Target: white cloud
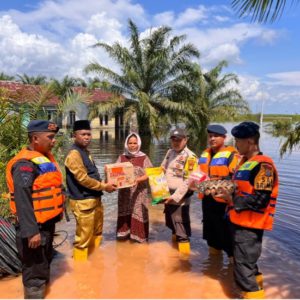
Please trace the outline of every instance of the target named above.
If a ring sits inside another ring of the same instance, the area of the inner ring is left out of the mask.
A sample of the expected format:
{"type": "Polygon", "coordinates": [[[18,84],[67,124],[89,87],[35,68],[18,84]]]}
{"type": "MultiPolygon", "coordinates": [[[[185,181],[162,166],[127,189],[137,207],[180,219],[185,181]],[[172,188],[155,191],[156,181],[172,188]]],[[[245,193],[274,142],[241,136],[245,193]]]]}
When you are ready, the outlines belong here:
{"type": "Polygon", "coordinates": [[[267,77],[276,80],[272,83],[277,85],[292,86],[300,86],[300,71],[292,71],[290,72],[283,72],[277,73],[267,74],[267,77]]]}
{"type": "Polygon", "coordinates": [[[207,18],[207,10],[204,6],[200,5],[197,9],[191,8],[186,9],[184,12],[179,14],[178,17],[178,18],[173,25],[175,27],[181,27],[196,23],[201,21],[205,21],[207,18]]]}

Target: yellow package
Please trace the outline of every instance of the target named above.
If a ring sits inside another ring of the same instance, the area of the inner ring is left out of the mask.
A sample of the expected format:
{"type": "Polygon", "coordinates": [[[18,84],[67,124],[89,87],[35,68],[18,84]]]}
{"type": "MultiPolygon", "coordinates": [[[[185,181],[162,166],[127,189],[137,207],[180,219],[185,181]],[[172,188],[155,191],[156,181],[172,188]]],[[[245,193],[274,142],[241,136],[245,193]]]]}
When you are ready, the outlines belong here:
{"type": "Polygon", "coordinates": [[[149,178],[149,183],[151,191],[152,199],[152,204],[158,204],[162,200],[170,197],[170,193],[165,175],[163,171],[162,167],[156,167],[154,168],[146,168],[146,173],[149,178]]]}

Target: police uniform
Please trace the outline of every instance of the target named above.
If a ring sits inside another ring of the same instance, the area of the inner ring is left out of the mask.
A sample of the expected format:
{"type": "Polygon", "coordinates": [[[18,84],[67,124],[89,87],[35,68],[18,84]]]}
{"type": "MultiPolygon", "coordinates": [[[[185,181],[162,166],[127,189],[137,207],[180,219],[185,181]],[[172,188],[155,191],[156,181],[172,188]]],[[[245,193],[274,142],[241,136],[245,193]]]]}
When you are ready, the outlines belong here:
{"type": "MultiPolygon", "coordinates": [[[[166,204],[164,212],[165,216],[166,226],[171,229],[174,236],[176,235],[176,239],[179,244],[179,251],[182,243],[188,243],[191,235],[190,217],[189,210],[192,192],[189,191],[187,178],[190,173],[197,169],[197,156],[186,146],[179,152],[169,149],[161,165],[164,168],[167,181],[171,194],[172,204],[166,204]]],[[[181,130],[173,130],[170,136],[181,137],[183,138],[187,136],[184,131],[180,129],[181,130]]]]}
{"type": "MultiPolygon", "coordinates": [[[[103,206],[101,200],[102,190],[104,190],[106,185],[101,179],[97,168],[88,150],[82,148],[75,144],[73,144],[66,157],[65,162],[67,189],[70,200],[70,206],[76,220],[76,232],[74,244],[73,258],[78,261],[83,261],[87,259],[88,255],[88,248],[100,245],[102,239],[103,217],[103,206]]],[[[86,120],[78,120],[80,121],[75,121],[73,131],[82,130],[91,130],[90,123],[86,120]]]]}
{"type": "MultiPolygon", "coordinates": [[[[241,288],[244,298],[264,298],[264,294],[262,276],[258,269],[257,262],[261,254],[262,246],[262,241],[264,230],[272,230],[276,201],[278,194],[278,174],[274,163],[272,159],[260,152],[248,159],[245,158],[241,161],[234,175],[234,180],[237,187],[229,212],[230,220],[232,224],[234,247],[234,275],[237,285],[241,288]]],[[[252,122],[243,122],[232,129],[232,135],[239,139],[246,139],[259,134],[259,126],[252,122]]]]}
{"type": "MultiPolygon", "coordinates": [[[[55,160],[50,152],[47,156],[28,148],[24,148],[14,158],[10,160],[7,166],[6,174],[7,182],[11,196],[10,205],[12,212],[17,215],[16,234],[16,242],[19,255],[22,262],[22,279],[24,287],[24,298],[43,298],[45,291],[45,284],[48,283],[50,274],[50,265],[53,254],[53,248],[52,243],[55,230],[55,223],[61,219],[64,198],[62,194],[62,183],[63,177],[55,160]],[[40,233],[41,237],[41,245],[36,248],[29,248],[27,239],[40,233]]],[[[30,122],[27,128],[29,132],[58,132],[58,127],[54,123],[42,120],[35,120],[30,122]]]]}
{"type": "MultiPolygon", "coordinates": [[[[210,254],[219,254],[223,249],[227,254],[229,258],[233,256],[232,242],[229,223],[225,213],[226,212],[227,204],[222,199],[216,198],[211,195],[206,195],[200,194],[199,197],[202,201],[203,225],[203,237],[207,242],[210,254]]],[[[208,174],[211,180],[226,179],[231,179],[238,162],[237,150],[233,147],[229,146],[223,146],[219,151],[215,152],[210,148],[204,150],[200,157],[198,162],[200,170],[208,174]]],[[[225,136],[227,131],[223,126],[212,124],[207,127],[207,132],[225,136]]]]}

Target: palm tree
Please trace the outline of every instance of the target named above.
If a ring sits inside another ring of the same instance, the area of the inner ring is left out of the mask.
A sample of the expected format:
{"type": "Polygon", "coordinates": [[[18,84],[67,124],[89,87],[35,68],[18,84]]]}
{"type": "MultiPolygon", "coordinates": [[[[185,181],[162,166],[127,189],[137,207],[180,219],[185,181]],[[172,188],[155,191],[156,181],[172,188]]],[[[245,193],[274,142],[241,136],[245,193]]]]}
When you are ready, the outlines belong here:
{"type": "Polygon", "coordinates": [[[17,76],[19,81],[24,84],[37,85],[42,85],[47,83],[47,77],[45,76],[39,75],[35,77],[33,76],[29,76],[26,74],[20,75],[18,74],[17,76]]]}
{"type": "Polygon", "coordinates": [[[298,122],[295,127],[288,132],[286,136],[286,140],[285,141],[281,147],[280,152],[281,157],[286,153],[289,151],[291,153],[294,148],[300,143],[300,122],[298,122]]]}
{"type": "Polygon", "coordinates": [[[8,75],[3,72],[1,72],[0,75],[0,80],[5,81],[10,81],[14,80],[14,76],[12,76],[8,75]]]}
{"type": "Polygon", "coordinates": [[[79,78],[69,77],[67,74],[60,82],[59,80],[52,78],[50,82],[54,93],[58,96],[63,100],[66,97],[71,93],[72,93],[72,88],[78,86],[86,87],[87,85],[85,81],[83,79],[79,78]]]}
{"type": "Polygon", "coordinates": [[[230,73],[222,74],[223,68],[227,66],[227,61],[221,61],[219,64],[204,74],[198,66],[195,71],[198,73],[198,84],[195,88],[196,96],[186,109],[188,113],[184,120],[191,139],[196,146],[203,146],[206,142],[206,127],[210,121],[219,119],[231,120],[241,114],[248,113],[249,111],[248,103],[243,99],[238,89],[233,86],[239,83],[237,75],[230,73]]]}
{"type": "MultiPolygon", "coordinates": [[[[273,22],[277,19],[280,18],[285,8],[288,1],[286,0],[232,0],[232,5],[234,9],[238,12],[240,17],[246,15],[251,15],[253,21],[264,22],[269,22],[267,21],[273,22]]],[[[291,6],[295,2],[299,2],[299,0],[291,0],[290,2],[291,6]]]]}
{"type": "Polygon", "coordinates": [[[96,62],[89,64],[85,69],[86,73],[95,72],[104,77],[108,81],[107,88],[115,95],[109,103],[102,104],[93,109],[91,117],[95,117],[108,111],[114,111],[115,108],[123,107],[125,112],[124,119],[129,121],[135,114],[140,133],[143,135],[158,136],[161,131],[161,126],[163,119],[170,123],[175,116],[179,113],[187,99],[191,89],[190,88],[192,78],[190,75],[193,69],[190,59],[199,57],[199,51],[191,44],[182,44],[185,39],[185,35],[177,36],[171,36],[171,28],[164,26],[151,31],[147,37],[141,39],[137,26],[129,19],[130,45],[128,48],[121,46],[117,41],[111,46],[105,43],[100,42],[94,45],[105,50],[110,56],[120,67],[120,72],[118,73],[96,62]],[[122,95],[123,99],[119,97],[122,95]]]}

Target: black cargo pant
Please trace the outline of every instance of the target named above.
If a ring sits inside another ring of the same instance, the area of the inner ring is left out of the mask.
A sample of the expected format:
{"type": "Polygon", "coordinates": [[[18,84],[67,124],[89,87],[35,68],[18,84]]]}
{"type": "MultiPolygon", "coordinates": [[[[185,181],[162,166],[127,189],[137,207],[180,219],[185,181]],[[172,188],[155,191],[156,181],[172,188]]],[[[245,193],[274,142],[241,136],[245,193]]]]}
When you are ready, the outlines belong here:
{"type": "Polygon", "coordinates": [[[263,230],[241,227],[232,223],[231,226],[233,235],[234,249],[234,277],[237,284],[243,291],[248,292],[252,292],[257,291],[260,289],[256,281],[256,275],[260,274],[258,269],[257,262],[261,254],[262,244],[263,230]]]}
{"type": "Polygon", "coordinates": [[[207,242],[208,246],[216,249],[225,251],[229,257],[233,255],[233,244],[229,221],[226,217],[226,210],[227,204],[215,201],[211,196],[205,196],[202,201],[203,225],[203,237],[207,242]]]}
{"type": "Polygon", "coordinates": [[[172,234],[176,234],[177,240],[179,242],[184,242],[189,241],[189,238],[191,235],[190,216],[189,211],[190,205],[182,205],[184,206],[170,204],[166,204],[164,209],[166,226],[172,230],[172,234]]]}
{"type": "Polygon", "coordinates": [[[46,226],[40,226],[40,232],[42,241],[40,246],[34,249],[28,247],[28,238],[20,238],[20,230],[18,226],[16,226],[16,242],[19,256],[22,263],[22,275],[23,285],[28,288],[33,287],[39,287],[46,283],[48,283],[50,275],[50,265],[53,255],[53,238],[55,230],[55,224],[49,224],[46,226]]]}

